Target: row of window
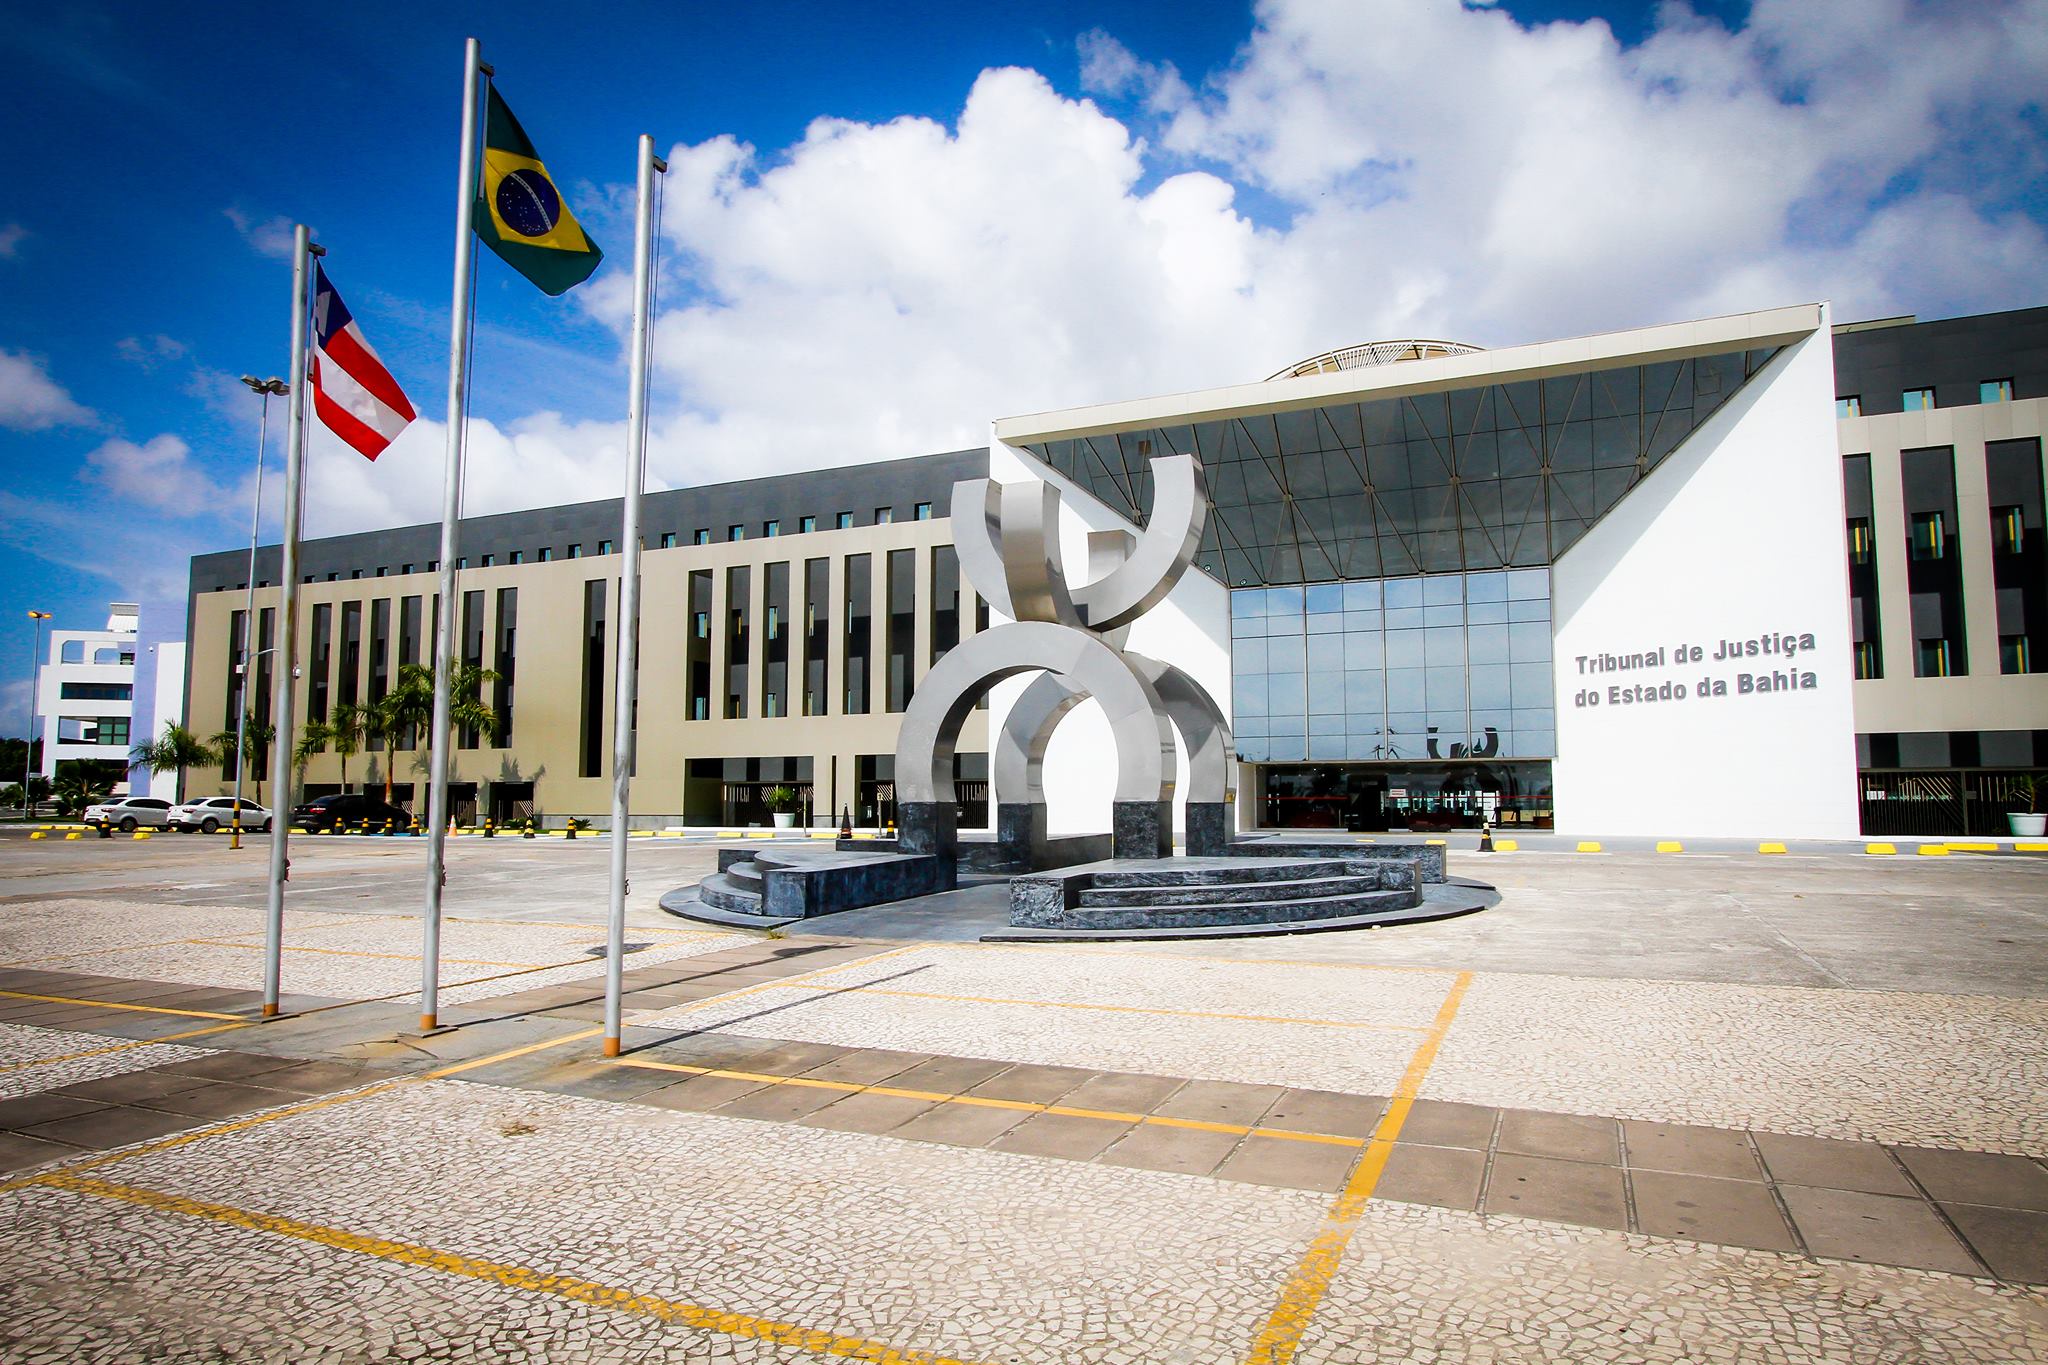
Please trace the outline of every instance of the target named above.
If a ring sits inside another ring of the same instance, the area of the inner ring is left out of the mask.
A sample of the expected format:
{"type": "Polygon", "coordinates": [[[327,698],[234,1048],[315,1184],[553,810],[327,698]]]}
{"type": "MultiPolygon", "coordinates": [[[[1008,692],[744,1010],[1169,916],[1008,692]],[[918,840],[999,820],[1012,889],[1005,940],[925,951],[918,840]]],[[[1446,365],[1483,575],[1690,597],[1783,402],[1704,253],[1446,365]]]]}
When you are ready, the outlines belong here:
{"type": "MultiPolygon", "coordinates": [[[[93,665],[133,666],[136,660],[135,647],[131,642],[118,645],[99,645],[93,649],[90,660],[93,665]]],[[[70,665],[87,664],[86,641],[73,639],[62,642],[60,650],[60,663],[70,665]]]]}
{"type": "MultiPolygon", "coordinates": [[[[1985,405],[2013,401],[2013,380],[2009,378],[1980,381],[1978,402],[1985,405]]],[[[1936,407],[1935,388],[1927,387],[1903,390],[1901,398],[1901,410],[1906,412],[1932,410],[1936,407]]],[[[1838,419],[1862,416],[1862,395],[1839,396],[1836,401],[1838,419]]]]}
{"type": "MultiPolygon", "coordinates": [[[[748,523],[729,524],[724,539],[730,543],[748,539],[748,523]]],[[[894,507],[884,506],[874,508],[872,525],[888,525],[894,522],[894,507]]],[[[762,538],[776,538],[784,533],[781,519],[767,519],[762,524],[762,538]]],[[[812,514],[800,517],[796,534],[813,533],[819,529],[819,518],[812,514]]],[[[856,526],[854,511],[837,512],[832,529],[851,529],[856,526]]],[[[715,543],[713,528],[696,528],[690,544],[707,545],[715,543]]],[[[914,520],[932,520],[934,504],[926,500],[914,504],[914,520]]],[[[553,546],[542,546],[533,551],[533,563],[548,563],[556,558],[553,546]]],[[[679,532],[665,532],[659,536],[657,548],[670,549],[680,545],[679,532]]],[[[584,545],[578,541],[567,544],[563,558],[572,560],[587,557],[584,545]]],[[[509,566],[528,563],[524,549],[506,552],[503,562],[509,566]]],[[[617,552],[614,540],[603,539],[596,542],[595,554],[602,557],[617,552]]],[[[496,567],[500,559],[494,552],[480,555],[479,567],[496,567]]],[[[402,563],[396,571],[401,577],[416,572],[416,564],[402,563]]],[[[383,578],[390,572],[388,566],[377,566],[369,576],[383,578]]],[[[349,581],[366,577],[362,568],[348,571],[349,581]]],[[[458,559],[457,570],[468,570],[471,562],[467,556],[458,559]]],[[[340,571],[325,573],[325,582],[341,581],[340,571]]],[[[427,561],[425,572],[438,572],[439,560],[427,561]]],[[[320,576],[308,574],[301,581],[310,584],[320,580],[320,576]]],[[[270,587],[268,580],[259,582],[258,587],[270,587]]],[[[247,583],[237,585],[237,590],[246,590],[247,583]]]]}

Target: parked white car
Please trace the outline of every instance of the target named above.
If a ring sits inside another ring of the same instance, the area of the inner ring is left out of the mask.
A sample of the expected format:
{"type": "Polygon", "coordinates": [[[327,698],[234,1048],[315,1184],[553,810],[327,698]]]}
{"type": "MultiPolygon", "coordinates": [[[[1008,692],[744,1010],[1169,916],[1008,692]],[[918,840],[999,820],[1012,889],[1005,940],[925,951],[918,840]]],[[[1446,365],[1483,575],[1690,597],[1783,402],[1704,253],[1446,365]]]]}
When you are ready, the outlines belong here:
{"type": "MultiPolygon", "coordinates": [[[[234,824],[236,797],[212,797],[187,802],[172,809],[169,814],[169,826],[182,832],[197,831],[210,834],[234,824]]],[[[272,813],[251,800],[242,799],[240,821],[243,830],[261,832],[270,830],[272,813]]]]}
{"type": "Polygon", "coordinates": [[[170,823],[171,803],[165,799],[141,796],[110,799],[88,807],[83,816],[84,823],[92,827],[108,826],[132,833],[140,827],[163,828],[170,823]]]}

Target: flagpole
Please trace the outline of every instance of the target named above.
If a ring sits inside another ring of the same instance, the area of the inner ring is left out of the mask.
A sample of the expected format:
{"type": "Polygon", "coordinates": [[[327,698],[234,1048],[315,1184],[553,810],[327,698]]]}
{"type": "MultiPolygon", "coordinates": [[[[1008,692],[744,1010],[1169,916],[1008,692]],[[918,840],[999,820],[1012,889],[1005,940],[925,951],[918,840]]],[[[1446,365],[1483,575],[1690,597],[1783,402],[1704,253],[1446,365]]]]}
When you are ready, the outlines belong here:
{"type": "Polygon", "coordinates": [[[635,238],[634,298],[628,422],[628,451],[621,534],[624,563],[620,591],[613,763],[614,768],[603,1056],[616,1058],[621,1052],[622,965],[628,864],[630,791],[635,749],[634,713],[637,690],[638,599],[641,553],[639,521],[645,474],[653,228],[652,198],[655,173],[666,173],[667,164],[654,154],[654,138],[643,133],[638,142],[638,197],[635,238]]]}
{"type": "Polygon", "coordinates": [[[466,41],[449,367],[448,430],[439,575],[440,608],[436,631],[434,704],[431,730],[428,849],[422,960],[421,1031],[436,1028],[442,897],[445,884],[445,838],[447,825],[451,690],[457,599],[457,525],[461,506],[470,323],[469,301],[473,254],[472,217],[476,190],[477,96],[479,75],[484,71],[478,39],[466,41]]]}
{"type": "MultiPolygon", "coordinates": [[[[299,223],[294,234],[290,376],[285,498],[280,567],[281,617],[274,673],[273,708],[276,731],[270,752],[273,801],[289,793],[293,732],[300,538],[305,447],[310,261],[325,252],[311,242],[309,227],[299,223]]],[[[279,1015],[284,891],[289,869],[289,799],[281,816],[273,813],[266,908],[262,1017],[271,1018],[279,1015]]]]}

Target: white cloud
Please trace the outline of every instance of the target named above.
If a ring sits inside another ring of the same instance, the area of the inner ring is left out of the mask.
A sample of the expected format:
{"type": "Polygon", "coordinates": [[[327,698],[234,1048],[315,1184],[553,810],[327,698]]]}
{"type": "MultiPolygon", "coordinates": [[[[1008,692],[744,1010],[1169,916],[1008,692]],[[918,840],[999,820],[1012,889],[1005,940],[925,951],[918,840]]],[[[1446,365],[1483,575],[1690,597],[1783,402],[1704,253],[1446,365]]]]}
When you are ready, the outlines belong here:
{"type": "Polygon", "coordinates": [[[63,387],[50,378],[44,360],[31,354],[0,349],[0,427],[21,431],[37,431],[60,427],[89,427],[97,424],[98,418],[93,412],[75,401],[63,387]]]}
{"type": "Polygon", "coordinates": [[[183,358],[189,350],[185,344],[164,334],[156,334],[146,337],[127,337],[116,343],[116,352],[123,360],[152,371],[163,363],[183,358]]]}
{"type": "Polygon", "coordinates": [[[1111,35],[1099,28],[1083,33],[1076,42],[1081,59],[1080,78],[1083,92],[1108,97],[1140,96],[1152,112],[1170,113],[1186,105],[1192,94],[1172,63],[1146,63],[1111,35]]]}
{"type": "Polygon", "coordinates": [[[18,223],[0,224],[0,259],[12,260],[18,256],[20,244],[30,235],[26,229],[18,223]]]}
{"type": "Polygon", "coordinates": [[[223,210],[223,214],[250,246],[261,254],[281,260],[290,260],[294,246],[296,224],[288,217],[281,215],[259,220],[238,207],[231,206],[223,210]]]}
{"type": "Polygon", "coordinates": [[[189,445],[175,434],[160,434],[141,445],[125,439],[110,439],[87,454],[83,476],[125,500],[181,519],[215,515],[233,506],[233,495],[217,484],[192,461],[189,445]]]}

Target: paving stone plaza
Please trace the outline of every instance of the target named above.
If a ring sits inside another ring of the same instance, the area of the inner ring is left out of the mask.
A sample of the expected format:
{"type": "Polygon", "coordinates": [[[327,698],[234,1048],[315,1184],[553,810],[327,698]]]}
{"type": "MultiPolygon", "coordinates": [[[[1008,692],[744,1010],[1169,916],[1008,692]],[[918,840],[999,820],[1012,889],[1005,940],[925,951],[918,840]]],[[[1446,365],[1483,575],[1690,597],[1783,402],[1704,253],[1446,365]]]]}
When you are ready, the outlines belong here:
{"type": "Polygon", "coordinates": [[[32,843],[10,831],[0,851],[0,1360],[1181,1362],[2048,1361],[2048,862],[2021,855],[1872,858],[1852,849],[1668,854],[1452,851],[1455,871],[1501,889],[1496,908],[1444,922],[1251,942],[1011,945],[847,937],[828,916],[787,938],[695,925],[661,913],[659,895],[714,868],[710,842],[639,840],[628,934],[625,1056],[600,1057],[605,840],[453,842],[438,1031],[418,1033],[419,845],[404,840],[297,840],[279,1021],[258,1021],[263,855],[203,837],[32,843]]]}

